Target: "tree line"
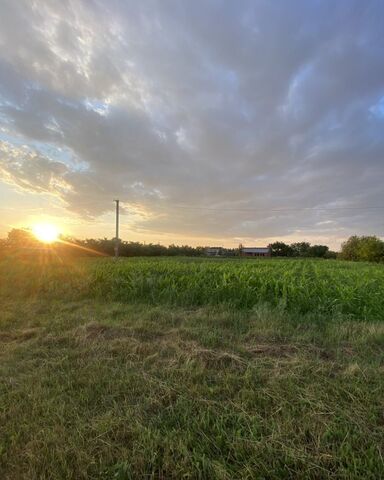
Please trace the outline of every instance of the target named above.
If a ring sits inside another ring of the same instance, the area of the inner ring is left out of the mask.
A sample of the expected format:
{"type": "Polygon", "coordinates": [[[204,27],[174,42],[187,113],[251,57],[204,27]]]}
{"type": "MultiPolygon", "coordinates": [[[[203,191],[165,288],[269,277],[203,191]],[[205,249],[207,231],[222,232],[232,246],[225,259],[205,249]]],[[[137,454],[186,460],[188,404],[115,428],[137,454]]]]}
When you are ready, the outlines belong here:
{"type": "Polygon", "coordinates": [[[331,251],[326,245],[312,245],[307,242],[303,242],[293,243],[289,245],[283,242],[277,242],[270,244],[271,252],[272,256],[283,257],[310,257],[327,258],[332,259],[336,258],[344,260],[357,261],[384,262],[384,241],[376,236],[356,236],[351,237],[341,245],[340,252],[331,251]]]}
{"type": "MultiPolygon", "coordinates": [[[[88,256],[101,255],[110,256],[114,255],[115,240],[106,238],[96,239],[81,239],[65,236],[61,236],[59,241],[52,245],[45,245],[35,238],[32,232],[28,230],[16,229],[12,229],[5,239],[0,239],[0,252],[4,253],[8,252],[17,253],[21,255],[37,253],[43,251],[65,256],[88,256]]],[[[179,246],[175,245],[164,246],[159,244],[135,242],[131,241],[119,241],[119,255],[124,257],[143,256],[199,256],[203,255],[205,251],[205,247],[193,247],[186,245],[179,246]]]]}
{"type": "Polygon", "coordinates": [[[290,244],[285,243],[280,241],[278,241],[268,245],[271,250],[271,255],[277,257],[301,257],[330,258],[337,258],[337,253],[330,250],[328,246],[324,245],[312,245],[308,242],[298,242],[290,244]]]}
{"type": "MultiPolygon", "coordinates": [[[[115,240],[106,238],[98,239],[86,239],[82,240],[69,237],[63,237],[53,246],[45,245],[38,241],[30,231],[19,229],[12,229],[4,239],[0,239],[0,254],[4,255],[8,253],[19,255],[29,255],[43,250],[48,253],[63,256],[88,256],[101,255],[110,256],[114,255],[115,240]]],[[[298,242],[289,244],[279,241],[270,244],[271,256],[276,257],[341,259],[355,261],[363,261],[384,262],[384,242],[376,236],[352,236],[343,244],[339,253],[332,251],[325,245],[312,245],[308,242],[298,242]]],[[[128,241],[119,241],[119,255],[123,257],[146,256],[184,256],[197,257],[205,255],[206,247],[200,246],[194,247],[186,245],[179,246],[174,244],[167,246],[159,244],[128,241]]],[[[235,248],[225,250],[226,256],[239,256],[239,250],[235,248]]]]}

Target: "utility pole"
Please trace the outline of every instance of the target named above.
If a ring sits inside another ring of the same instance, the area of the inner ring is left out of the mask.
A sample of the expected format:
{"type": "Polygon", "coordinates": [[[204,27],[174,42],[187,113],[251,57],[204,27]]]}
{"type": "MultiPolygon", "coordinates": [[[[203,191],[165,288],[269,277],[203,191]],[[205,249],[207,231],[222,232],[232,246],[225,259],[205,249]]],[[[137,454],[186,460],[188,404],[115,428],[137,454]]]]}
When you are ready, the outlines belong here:
{"type": "Polygon", "coordinates": [[[115,248],[114,246],[115,254],[115,258],[117,259],[119,255],[119,199],[115,199],[114,201],[116,204],[116,225],[115,244],[115,248]]]}

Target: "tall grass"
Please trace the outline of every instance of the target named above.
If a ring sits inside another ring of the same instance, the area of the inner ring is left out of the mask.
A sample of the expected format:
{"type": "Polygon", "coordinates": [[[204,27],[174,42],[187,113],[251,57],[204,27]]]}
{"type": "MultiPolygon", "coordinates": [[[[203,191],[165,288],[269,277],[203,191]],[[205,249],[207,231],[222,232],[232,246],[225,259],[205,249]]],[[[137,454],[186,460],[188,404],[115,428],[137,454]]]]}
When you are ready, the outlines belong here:
{"type": "Polygon", "coordinates": [[[308,260],[223,260],[201,259],[155,259],[135,258],[116,261],[109,259],[64,263],[57,261],[47,264],[36,262],[13,263],[9,261],[0,263],[1,284],[0,294],[29,296],[40,295],[55,296],[59,298],[77,298],[83,296],[133,303],[142,303],[184,306],[196,306],[224,304],[239,309],[249,309],[259,304],[265,304],[292,312],[302,313],[315,312],[328,315],[342,314],[351,318],[365,320],[382,320],[384,310],[384,266],[360,263],[308,260]]]}

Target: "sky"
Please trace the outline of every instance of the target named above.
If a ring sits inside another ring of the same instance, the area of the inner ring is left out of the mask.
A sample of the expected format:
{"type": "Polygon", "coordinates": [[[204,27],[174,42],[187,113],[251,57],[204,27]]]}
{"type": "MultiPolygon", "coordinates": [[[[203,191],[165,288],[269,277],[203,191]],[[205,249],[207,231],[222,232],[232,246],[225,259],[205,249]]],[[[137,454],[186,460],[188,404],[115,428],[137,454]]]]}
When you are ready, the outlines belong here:
{"type": "Polygon", "coordinates": [[[272,241],[324,243],[335,249],[352,234],[384,235],[384,2],[380,0],[144,0],[0,0],[0,237],[13,228],[26,228],[43,221],[55,223],[65,235],[80,237],[114,237],[114,198],[121,199],[121,235],[124,240],[198,245],[263,246],[272,241]]]}

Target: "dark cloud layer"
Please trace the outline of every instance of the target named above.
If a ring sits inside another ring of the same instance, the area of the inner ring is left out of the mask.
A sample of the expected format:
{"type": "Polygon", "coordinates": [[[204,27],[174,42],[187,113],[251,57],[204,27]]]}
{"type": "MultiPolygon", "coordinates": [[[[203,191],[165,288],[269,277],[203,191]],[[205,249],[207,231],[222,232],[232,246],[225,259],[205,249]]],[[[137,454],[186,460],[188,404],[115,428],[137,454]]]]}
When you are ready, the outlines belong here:
{"type": "Polygon", "coordinates": [[[383,234],[382,209],[358,210],[350,207],[384,206],[384,59],[384,5],[380,0],[302,1],[145,1],[48,0],[41,2],[4,0],[0,6],[0,173],[2,180],[32,192],[46,192],[60,198],[70,211],[94,218],[111,209],[111,199],[118,196],[139,213],[135,218],[137,228],[150,232],[165,232],[227,238],[268,238],[289,235],[340,239],[354,232],[383,234]]]}

